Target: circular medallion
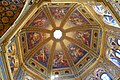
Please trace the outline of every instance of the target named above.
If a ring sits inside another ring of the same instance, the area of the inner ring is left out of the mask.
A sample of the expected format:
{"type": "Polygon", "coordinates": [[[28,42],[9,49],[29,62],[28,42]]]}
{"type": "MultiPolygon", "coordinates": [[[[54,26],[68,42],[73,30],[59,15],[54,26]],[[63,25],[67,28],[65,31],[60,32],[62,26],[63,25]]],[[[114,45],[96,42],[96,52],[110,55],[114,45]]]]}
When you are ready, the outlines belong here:
{"type": "Polygon", "coordinates": [[[14,13],[12,11],[8,11],[7,10],[6,15],[10,17],[14,16],[14,13]]]}
{"type": "Polygon", "coordinates": [[[17,9],[16,5],[10,5],[10,9],[12,10],[16,10],[17,9]]]}
{"type": "Polygon", "coordinates": [[[5,24],[9,22],[9,18],[7,17],[3,17],[2,20],[3,23],[5,24]]]}
{"type": "Polygon", "coordinates": [[[8,6],[10,4],[6,1],[2,1],[2,5],[4,6],[8,6]]]}
{"type": "Polygon", "coordinates": [[[0,12],[3,12],[5,9],[3,6],[0,6],[0,12]]]}

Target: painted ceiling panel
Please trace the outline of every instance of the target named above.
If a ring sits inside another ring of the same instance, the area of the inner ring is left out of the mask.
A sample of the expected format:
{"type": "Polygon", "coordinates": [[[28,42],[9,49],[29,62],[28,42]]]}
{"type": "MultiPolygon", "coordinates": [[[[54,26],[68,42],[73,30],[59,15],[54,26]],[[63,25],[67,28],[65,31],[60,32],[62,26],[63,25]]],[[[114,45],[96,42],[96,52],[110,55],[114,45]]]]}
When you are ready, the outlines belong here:
{"type": "Polygon", "coordinates": [[[77,26],[79,25],[79,26],[84,24],[85,25],[90,23],[82,16],[83,15],[79,12],[80,11],[76,9],[70,16],[64,27],[64,29],[66,29],[77,26]]]}
{"type": "Polygon", "coordinates": [[[79,60],[83,58],[87,52],[78,46],[73,43],[70,42],[66,40],[64,40],[64,44],[65,43],[67,48],[72,60],[73,60],[74,64],[76,64],[79,60]]]}
{"type": "Polygon", "coordinates": [[[60,44],[57,44],[56,46],[56,50],[54,52],[53,67],[53,69],[60,68],[65,68],[69,67],[69,65],[66,58],[64,51],[62,49],[60,44]]]}
{"type": "Polygon", "coordinates": [[[29,27],[36,27],[41,28],[52,29],[52,26],[50,24],[49,19],[48,19],[43,11],[40,11],[37,15],[33,15],[36,17],[33,17],[33,19],[30,24],[29,27]]]}
{"type": "Polygon", "coordinates": [[[57,6],[53,7],[55,6],[50,7],[51,13],[53,17],[53,18],[56,22],[57,27],[59,27],[61,22],[66,14],[69,8],[70,8],[70,4],[69,6],[57,6]]]}
{"type": "Polygon", "coordinates": [[[42,46],[42,48],[40,48],[40,49],[37,53],[36,52],[32,58],[44,66],[47,67],[48,63],[48,58],[50,58],[49,55],[50,55],[50,51],[52,46],[50,45],[54,42],[53,41],[49,41],[46,45],[42,46]]]}
{"type": "Polygon", "coordinates": [[[79,30],[75,30],[77,31],[70,32],[66,34],[66,35],[75,39],[78,41],[79,41],[90,47],[91,39],[91,37],[92,33],[91,35],[92,30],[81,30],[83,31],[79,30]]]}
{"type": "Polygon", "coordinates": [[[40,43],[44,40],[49,37],[49,34],[44,33],[40,32],[27,32],[26,35],[27,33],[27,38],[28,48],[29,50],[33,48],[39,43],[40,43]]]}
{"type": "MultiPolygon", "coordinates": [[[[98,55],[96,55],[97,47],[94,48],[96,49],[92,49],[94,42],[97,46],[98,40],[99,31],[102,28],[98,28],[98,26],[91,25],[88,19],[90,19],[84,16],[78,8],[82,4],[72,3],[58,3],[60,4],[52,3],[46,3],[41,6],[39,10],[35,12],[35,13],[22,29],[23,31],[21,32],[22,46],[24,46],[23,49],[27,50],[26,53],[28,54],[23,55],[24,57],[25,62],[26,66],[30,69],[36,74],[40,76],[45,79],[55,78],[52,80],[55,80],[57,76],[55,75],[59,75],[59,79],[61,80],[66,79],[72,79],[76,77],[76,74],[78,74],[77,76],[85,71],[89,67],[85,68],[83,67],[92,65],[89,65],[95,62],[98,55]],[[93,33],[96,33],[97,37],[94,37],[93,33]],[[93,51],[94,52],[89,52],[89,50],[93,51]],[[60,35],[60,39],[55,37],[59,37],[60,35]],[[26,45],[27,45],[28,49],[26,49],[26,45]],[[89,25],[91,26],[86,26],[89,25]],[[98,32],[94,32],[97,31],[98,31],[98,32]],[[58,34],[57,32],[58,30],[58,34]]],[[[82,6],[82,10],[84,9],[82,6]]]]}
{"type": "MultiPolygon", "coordinates": [[[[119,32],[117,32],[113,31],[113,30],[119,31],[119,27],[108,30],[109,24],[113,24],[110,26],[118,25],[116,19],[114,19],[115,16],[105,7],[107,6],[100,3],[95,3],[90,1],[85,3],[81,2],[44,2],[44,0],[24,0],[29,2],[27,7],[28,9],[24,11],[28,11],[33,13],[30,13],[30,15],[26,13],[22,13],[26,15],[26,19],[29,21],[23,20],[21,25],[17,28],[22,27],[22,29],[18,31],[16,35],[8,41],[7,45],[7,47],[5,42],[6,53],[7,52],[4,56],[0,54],[0,71],[2,71],[4,77],[6,78],[6,75],[4,75],[4,67],[6,68],[6,64],[4,65],[4,60],[2,63],[2,59],[6,54],[7,56],[8,62],[9,66],[7,70],[9,69],[8,73],[10,72],[15,80],[71,80],[77,80],[98,79],[94,77],[101,77],[99,74],[100,69],[99,69],[94,72],[93,70],[93,73],[97,73],[96,74],[92,74],[90,73],[90,77],[88,77],[87,72],[91,72],[91,68],[95,68],[93,67],[97,65],[98,68],[97,62],[98,63],[102,64],[107,68],[112,66],[106,66],[102,59],[103,59],[103,55],[107,56],[107,58],[117,66],[113,68],[117,70],[117,67],[120,67],[120,51],[119,46],[120,48],[120,43],[119,32]],[[107,32],[111,33],[115,33],[113,34],[109,34],[112,36],[108,36],[107,32]],[[107,44],[103,41],[101,40],[106,40],[107,44]],[[103,23],[99,20],[101,20],[107,24],[103,23]],[[27,10],[30,8],[31,11],[27,10]],[[85,79],[84,76],[88,78],[85,79]],[[32,6],[34,7],[29,7],[32,6]]],[[[0,36],[11,26],[20,13],[23,7],[23,0],[1,0],[0,3],[0,36]]],[[[108,70],[112,71],[112,67],[108,70]]],[[[106,61],[108,60],[105,57],[106,61]]],[[[50,1],[52,0],[48,0],[46,1],[50,1]]]]}

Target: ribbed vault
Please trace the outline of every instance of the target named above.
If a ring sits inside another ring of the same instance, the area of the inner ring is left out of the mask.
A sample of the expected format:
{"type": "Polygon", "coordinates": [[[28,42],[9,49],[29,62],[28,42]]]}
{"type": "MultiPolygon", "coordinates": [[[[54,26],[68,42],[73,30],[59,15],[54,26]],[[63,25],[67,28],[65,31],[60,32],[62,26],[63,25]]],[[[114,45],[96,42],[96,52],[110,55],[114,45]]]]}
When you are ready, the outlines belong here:
{"type": "Polygon", "coordinates": [[[23,62],[24,60],[26,66],[30,69],[36,74],[40,76],[45,79],[51,78],[56,75],[61,79],[68,79],[75,78],[82,74],[95,62],[98,57],[100,53],[101,31],[102,32],[100,25],[97,22],[93,17],[92,19],[90,14],[88,18],[86,15],[90,13],[87,10],[82,4],[78,3],[44,3],[38,10],[22,29],[20,34],[21,38],[21,44],[23,56],[23,62]],[[59,29],[62,33],[62,37],[59,39],[55,39],[54,36],[54,31],[59,29]]]}

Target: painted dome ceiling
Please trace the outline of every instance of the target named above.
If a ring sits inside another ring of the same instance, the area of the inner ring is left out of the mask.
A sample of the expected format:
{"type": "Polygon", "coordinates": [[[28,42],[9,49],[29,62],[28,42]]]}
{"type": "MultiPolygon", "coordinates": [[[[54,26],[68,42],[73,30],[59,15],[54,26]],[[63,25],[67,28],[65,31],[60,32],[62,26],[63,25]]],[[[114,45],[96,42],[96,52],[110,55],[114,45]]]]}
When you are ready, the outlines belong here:
{"type": "Polygon", "coordinates": [[[23,60],[26,66],[30,69],[36,74],[37,74],[43,78],[43,79],[52,78],[51,75],[59,75],[59,78],[63,79],[69,79],[77,77],[82,74],[95,62],[99,55],[100,50],[101,34],[101,29],[98,23],[97,22],[89,13],[85,7],[82,7],[82,4],[74,3],[47,3],[42,5],[39,9],[27,23],[22,30],[20,34],[22,51],[23,55],[23,60]],[[61,34],[53,33],[57,30],[62,31],[62,35],[61,34]],[[59,37],[60,34],[62,36],[60,39],[56,39],[55,36],[59,37]]]}

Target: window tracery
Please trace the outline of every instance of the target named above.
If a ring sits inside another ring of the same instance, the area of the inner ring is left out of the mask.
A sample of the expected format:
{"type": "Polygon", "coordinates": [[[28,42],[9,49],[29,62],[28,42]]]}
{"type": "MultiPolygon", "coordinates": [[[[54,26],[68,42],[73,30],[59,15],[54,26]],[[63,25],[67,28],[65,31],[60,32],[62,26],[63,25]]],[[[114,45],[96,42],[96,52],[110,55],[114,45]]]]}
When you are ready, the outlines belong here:
{"type": "Polygon", "coordinates": [[[107,58],[111,61],[117,66],[120,68],[120,39],[110,36],[109,38],[108,36],[108,40],[107,47],[108,47],[106,57],[107,55],[107,58]]]}

